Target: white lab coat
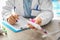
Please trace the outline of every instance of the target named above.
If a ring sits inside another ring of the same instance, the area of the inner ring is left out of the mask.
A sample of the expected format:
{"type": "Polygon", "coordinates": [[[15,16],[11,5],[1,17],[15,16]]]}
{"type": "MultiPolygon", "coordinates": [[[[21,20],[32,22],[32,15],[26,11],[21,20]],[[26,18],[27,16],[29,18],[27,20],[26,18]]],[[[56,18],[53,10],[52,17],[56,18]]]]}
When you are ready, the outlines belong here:
{"type": "MultiPolygon", "coordinates": [[[[40,17],[42,19],[42,22],[41,25],[44,25],[48,23],[52,20],[53,17],[53,12],[52,12],[52,0],[39,0],[39,3],[38,3],[38,0],[32,0],[32,6],[31,6],[31,9],[34,9],[36,7],[37,4],[39,4],[39,8],[38,9],[42,11],[39,11],[39,15],[37,17],[40,17]]],[[[16,11],[15,12],[23,16],[24,15],[24,9],[23,9],[23,0],[15,0],[15,4],[14,4],[14,0],[10,0],[6,3],[7,5],[3,7],[3,11],[2,11],[3,17],[5,17],[6,18],[7,15],[10,15],[10,13],[9,13],[14,6],[13,5],[15,5],[16,6],[16,11]],[[4,11],[4,12],[3,12],[4,11]]],[[[33,11],[32,11],[33,12],[33,11]]]]}

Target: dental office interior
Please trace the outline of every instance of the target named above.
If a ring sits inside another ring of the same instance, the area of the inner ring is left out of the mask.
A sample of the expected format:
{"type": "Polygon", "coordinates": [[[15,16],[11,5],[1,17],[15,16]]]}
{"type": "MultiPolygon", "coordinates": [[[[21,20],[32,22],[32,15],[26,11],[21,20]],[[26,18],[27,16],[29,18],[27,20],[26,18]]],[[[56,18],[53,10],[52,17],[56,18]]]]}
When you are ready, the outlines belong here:
{"type": "Polygon", "coordinates": [[[60,0],[0,0],[0,40],[60,40],[60,0]],[[16,21],[12,21],[11,19],[16,20],[12,18],[16,17],[17,20],[16,21]],[[34,22],[36,21],[37,18],[38,23],[34,22]]]}

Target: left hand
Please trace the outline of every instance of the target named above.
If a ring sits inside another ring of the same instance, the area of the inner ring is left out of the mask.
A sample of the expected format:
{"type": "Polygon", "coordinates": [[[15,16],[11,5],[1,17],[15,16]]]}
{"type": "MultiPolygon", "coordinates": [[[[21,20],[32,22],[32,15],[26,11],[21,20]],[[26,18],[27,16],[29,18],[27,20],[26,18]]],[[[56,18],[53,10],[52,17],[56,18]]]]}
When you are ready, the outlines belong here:
{"type": "Polygon", "coordinates": [[[11,24],[12,25],[14,25],[15,24],[17,19],[19,18],[18,14],[10,14],[12,15],[7,18],[7,22],[11,24]]]}

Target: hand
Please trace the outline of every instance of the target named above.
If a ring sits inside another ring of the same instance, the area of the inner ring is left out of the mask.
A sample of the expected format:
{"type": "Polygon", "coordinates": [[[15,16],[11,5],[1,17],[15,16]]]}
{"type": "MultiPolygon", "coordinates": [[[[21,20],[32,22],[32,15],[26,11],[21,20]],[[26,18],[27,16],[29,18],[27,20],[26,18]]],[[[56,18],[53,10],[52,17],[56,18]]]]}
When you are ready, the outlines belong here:
{"type": "Polygon", "coordinates": [[[17,14],[13,14],[7,18],[8,23],[13,24],[11,25],[15,24],[18,18],[18,15],[17,14]]]}
{"type": "MultiPolygon", "coordinates": [[[[38,24],[39,25],[40,25],[42,20],[40,19],[42,18],[33,19],[36,21],[34,23],[38,24]]],[[[37,30],[37,28],[36,28],[30,24],[28,23],[27,25],[29,28],[37,30]]]]}

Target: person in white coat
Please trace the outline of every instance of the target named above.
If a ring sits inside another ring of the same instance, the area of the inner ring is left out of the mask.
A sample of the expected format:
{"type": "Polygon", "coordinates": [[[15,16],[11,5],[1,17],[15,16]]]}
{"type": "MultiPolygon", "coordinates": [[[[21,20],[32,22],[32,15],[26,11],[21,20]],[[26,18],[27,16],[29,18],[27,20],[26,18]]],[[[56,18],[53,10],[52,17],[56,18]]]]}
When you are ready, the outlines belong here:
{"type": "MultiPolygon", "coordinates": [[[[15,4],[13,0],[9,0],[3,10],[4,12],[1,13],[4,14],[3,17],[6,17],[4,19],[9,19],[7,20],[10,24],[15,24],[16,23],[16,20],[15,17],[19,16],[17,14],[18,14],[20,15],[23,16],[23,17],[26,16],[26,17],[30,17],[32,13],[31,13],[32,10],[35,10],[38,4],[38,10],[37,11],[39,11],[39,15],[38,16],[36,16],[36,18],[32,19],[35,20],[35,23],[39,24],[40,25],[42,26],[48,24],[52,20],[53,17],[53,12],[52,12],[52,0],[30,0],[30,1],[29,0],[26,0],[24,1],[24,0],[15,0],[15,4]],[[10,12],[12,10],[12,8],[15,8],[15,12],[16,14],[7,13],[10,12]],[[13,7],[12,5],[14,5],[13,7]],[[25,16],[24,14],[26,14],[25,16]],[[7,16],[9,16],[8,18],[7,16]],[[29,2],[31,2],[29,3],[29,2]],[[28,6],[28,5],[30,5],[28,6]],[[16,6],[14,7],[14,6],[16,6]],[[24,6],[26,6],[24,7],[24,6]],[[25,7],[27,7],[25,8],[25,7]],[[28,2],[29,1],[29,2],[28,2]],[[24,4],[25,3],[25,4],[24,4]],[[29,11],[30,10],[30,11],[29,11]],[[29,12],[28,11],[29,11],[29,12]],[[22,14],[22,15],[21,15],[22,14]],[[10,15],[10,16],[9,15],[10,15]]],[[[28,25],[30,28],[34,28],[33,26],[28,23],[28,25]]]]}

